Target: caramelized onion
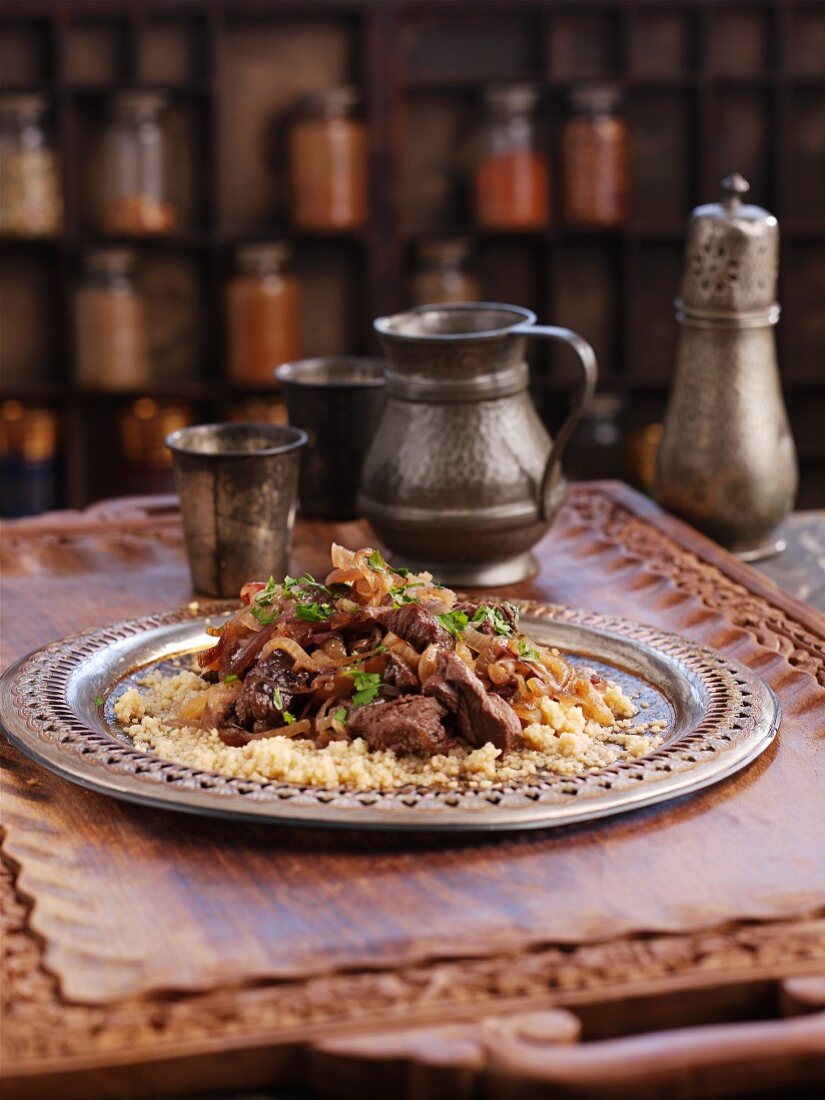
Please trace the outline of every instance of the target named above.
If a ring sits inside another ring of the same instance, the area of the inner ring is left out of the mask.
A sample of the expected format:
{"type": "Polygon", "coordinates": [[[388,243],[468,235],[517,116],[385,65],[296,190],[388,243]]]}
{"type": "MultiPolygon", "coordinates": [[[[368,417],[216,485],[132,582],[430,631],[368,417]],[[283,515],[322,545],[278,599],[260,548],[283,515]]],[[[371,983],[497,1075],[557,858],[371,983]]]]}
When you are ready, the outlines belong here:
{"type": "Polygon", "coordinates": [[[495,662],[488,665],[486,671],[490,681],[498,686],[505,684],[513,678],[513,674],[512,661],[509,667],[502,662],[495,662]]]}
{"type": "Polygon", "coordinates": [[[401,657],[415,670],[418,666],[420,657],[417,651],[407,642],[392,632],[388,632],[385,636],[384,643],[387,647],[387,649],[397,654],[401,657]]]}
{"type": "Polygon", "coordinates": [[[250,736],[250,740],[258,740],[278,736],[293,738],[305,734],[311,737],[312,731],[312,722],[308,719],[301,719],[299,721],[252,734],[250,736]]]}
{"type": "Polygon", "coordinates": [[[205,730],[216,728],[225,720],[242,688],[241,681],[234,681],[229,684],[218,682],[184,702],[179,709],[178,718],[185,724],[193,724],[205,730]]]}
{"type": "Polygon", "coordinates": [[[418,663],[418,675],[422,685],[436,670],[440,653],[439,647],[435,643],[431,643],[422,653],[418,663]]]}
{"type": "Polygon", "coordinates": [[[282,650],[293,658],[295,668],[306,668],[312,671],[318,671],[319,667],[311,656],[293,639],[278,636],[273,638],[264,645],[261,651],[261,658],[268,656],[276,650],[282,650]]]}

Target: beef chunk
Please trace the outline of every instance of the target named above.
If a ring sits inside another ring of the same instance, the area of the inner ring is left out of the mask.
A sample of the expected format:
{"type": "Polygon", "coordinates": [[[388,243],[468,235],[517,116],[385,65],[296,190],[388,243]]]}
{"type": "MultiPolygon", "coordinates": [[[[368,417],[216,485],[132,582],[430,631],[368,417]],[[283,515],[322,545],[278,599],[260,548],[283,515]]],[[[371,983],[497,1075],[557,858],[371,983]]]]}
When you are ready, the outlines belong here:
{"type": "Polygon", "coordinates": [[[397,654],[392,652],[387,652],[385,656],[386,666],[382,677],[383,683],[393,686],[402,692],[417,691],[419,686],[417,675],[405,660],[397,654]]]}
{"type": "Polygon", "coordinates": [[[290,709],[297,690],[308,685],[313,674],[305,669],[293,671],[293,660],[284,651],[276,650],[268,656],[259,660],[247,674],[242,690],[235,704],[235,717],[238,724],[249,729],[261,729],[283,724],[283,711],[290,709]],[[276,701],[276,688],[280,693],[280,708],[276,701]]]}
{"type": "Polygon", "coordinates": [[[440,646],[452,646],[452,637],[433,614],[417,604],[411,603],[398,608],[382,610],[377,617],[384,628],[398,635],[420,652],[434,643],[440,646]]]}
{"type": "Polygon", "coordinates": [[[454,653],[445,652],[440,655],[436,670],[423,684],[424,695],[439,700],[453,716],[461,737],[474,747],[480,747],[489,742],[506,751],[521,745],[521,723],[512,708],[500,697],[488,693],[479,677],[454,653]]]}
{"type": "Polygon", "coordinates": [[[371,749],[384,750],[421,755],[432,755],[446,750],[449,746],[449,738],[442,723],[444,710],[438,700],[417,695],[402,697],[385,702],[376,702],[351,712],[348,723],[348,732],[354,737],[362,737],[371,749]]]}

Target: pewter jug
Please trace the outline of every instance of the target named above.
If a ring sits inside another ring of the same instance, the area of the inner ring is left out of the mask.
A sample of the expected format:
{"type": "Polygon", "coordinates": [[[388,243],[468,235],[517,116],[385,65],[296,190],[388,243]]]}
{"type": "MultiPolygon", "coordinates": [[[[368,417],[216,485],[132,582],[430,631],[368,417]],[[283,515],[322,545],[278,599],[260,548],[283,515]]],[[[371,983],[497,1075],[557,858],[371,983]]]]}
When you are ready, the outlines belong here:
{"type": "Polygon", "coordinates": [[[564,499],[566,488],[560,466],[562,452],[596,383],[597,369],[593,349],[578,335],[567,329],[537,325],[534,313],[515,306],[487,303],[424,306],[375,321],[375,326],[387,355],[387,405],[365,462],[359,506],[400,564],[429,571],[445,583],[478,585],[515,583],[535,573],[536,564],[530,550],[549,527],[564,499]],[[553,445],[528,394],[529,371],[523,357],[529,336],[564,342],[575,351],[582,374],[567,418],[553,445]]]}
{"type": "Polygon", "coordinates": [[[680,326],[675,379],[666,414],[654,489],[657,501],[749,561],[782,549],[772,532],[792,507],[797,487],[797,461],[780,386],[773,329],[780,314],[775,298],[778,261],[778,224],[776,218],[757,206],[742,203],[750,185],[736,174],[722,181],[723,201],[695,208],[690,219],[680,297],[676,301],[676,316],[680,326]]]}

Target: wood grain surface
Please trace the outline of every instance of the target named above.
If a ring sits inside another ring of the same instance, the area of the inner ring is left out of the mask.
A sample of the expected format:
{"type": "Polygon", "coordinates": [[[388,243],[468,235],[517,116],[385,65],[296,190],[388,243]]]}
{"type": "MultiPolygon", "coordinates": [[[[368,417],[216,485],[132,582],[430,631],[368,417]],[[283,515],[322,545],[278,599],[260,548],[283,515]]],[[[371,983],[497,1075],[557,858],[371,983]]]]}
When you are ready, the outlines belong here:
{"type": "MultiPolygon", "coordinates": [[[[436,1021],[501,1005],[584,990],[592,1002],[607,988],[668,987],[810,973],[823,967],[825,799],[825,620],[629,490],[607,483],[577,488],[540,550],[541,574],[511,593],[615,613],[684,633],[737,657],[764,676],[780,695],[784,719],[774,747],[743,773],[699,795],[599,824],[520,837],[444,840],[259,827],[213,822],[119,804],[51,777],[4,747],[4,856],[15,873],[20,924],[44,968],[39,993],[12,996],[3,1040],[22,1080],[42,1080],[43,1060],[82,1058],[86,1066],[179,1056],[188,1041],[216,1050],[259,1033],[308,1036],[323,1024],[374,1026],[376,1016],[436,1021]],[[78,1014],[57,1039],[46,1019],[60,1017],[65,1005],[78,1014]],[[124,1012],[134,1025],[130,1042],[124,1034],[124,1012]]],[[[67,632],[184,602],[190,597],[176,516],[159,500],[148,519],[139,504],[113,504],[89,514],[9,527],[4,540],[3,661],[67,632]]],[[[357,546],[371,537],[360,525],[298,524],[293,570],[324,572],[330,538],[357,546]]]]}

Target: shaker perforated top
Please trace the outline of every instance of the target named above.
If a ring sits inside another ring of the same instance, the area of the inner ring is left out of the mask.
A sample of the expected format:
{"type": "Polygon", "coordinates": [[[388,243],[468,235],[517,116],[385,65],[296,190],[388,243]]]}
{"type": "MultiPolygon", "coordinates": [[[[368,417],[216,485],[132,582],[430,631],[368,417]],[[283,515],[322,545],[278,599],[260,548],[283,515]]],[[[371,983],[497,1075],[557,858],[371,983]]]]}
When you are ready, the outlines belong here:
{"type": "Polygon", "coordinates": [[[778,266],[779,227],[776,217],[761,207],[745,203],[743,199],[749,190],[749,184],[740,174],[734,174],[722,180],[723,199],[719,202],[702,205],[694,209],[689,221],[679,307],[722,314],[754,313],[760,311],[779,312],[775,300],[778,266]]]}

